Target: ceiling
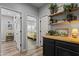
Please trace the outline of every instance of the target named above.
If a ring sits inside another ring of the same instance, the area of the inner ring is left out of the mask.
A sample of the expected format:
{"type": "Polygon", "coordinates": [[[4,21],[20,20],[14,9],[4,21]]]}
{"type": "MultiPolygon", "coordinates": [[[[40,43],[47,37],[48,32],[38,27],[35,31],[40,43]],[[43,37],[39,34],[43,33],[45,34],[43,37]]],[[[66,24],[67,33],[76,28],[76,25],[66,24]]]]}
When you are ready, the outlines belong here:
{"type": "Polygon", "coordinates": [[[46,4],[47,3],[30,3],[31,5],[37,8],[39,8],[46,4]]]}

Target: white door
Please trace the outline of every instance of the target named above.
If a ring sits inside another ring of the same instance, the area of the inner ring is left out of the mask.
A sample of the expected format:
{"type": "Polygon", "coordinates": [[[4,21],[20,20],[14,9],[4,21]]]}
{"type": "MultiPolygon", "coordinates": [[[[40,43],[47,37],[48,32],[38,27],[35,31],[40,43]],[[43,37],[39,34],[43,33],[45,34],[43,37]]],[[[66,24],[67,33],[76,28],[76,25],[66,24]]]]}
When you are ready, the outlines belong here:
{"type": "Polygon", "coordinates": [[[21,42],[20,41],[21,37],[20,39],[21,32],[20,34],[20,17],[18,16],[19,17],[15,16],[14,19],[15,17],[14,22],[15,22],[14,25],[14,39],[17,43],[17,47],[20,52],[20,47],[21,49],[20,44],[21,42]]]}
{"type": "Polygon", "coordinates": [[[49,21],[48,16],[45,16],[41,18],[40,21],[40,45],[43,45],[43,36],[47,34],[46,33],[48,32],[48,23],[49,25],[48,21],[48,19],[49,21]]]}

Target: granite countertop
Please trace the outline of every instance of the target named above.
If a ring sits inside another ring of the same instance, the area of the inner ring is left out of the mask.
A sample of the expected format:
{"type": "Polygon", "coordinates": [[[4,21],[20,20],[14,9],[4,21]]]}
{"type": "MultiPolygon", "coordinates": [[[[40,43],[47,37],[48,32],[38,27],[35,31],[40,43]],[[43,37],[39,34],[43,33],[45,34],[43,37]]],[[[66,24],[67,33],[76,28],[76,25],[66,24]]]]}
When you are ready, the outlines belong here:
{"type": "Polygon", "coordinates": [[[62,36],[56,36],[46,35],[44,36],[43,37],[43,38],[47,38],[52,40],[56,40],[68,42],[72,43],[79,44],[79,38],[66,37],[62,36]]]}

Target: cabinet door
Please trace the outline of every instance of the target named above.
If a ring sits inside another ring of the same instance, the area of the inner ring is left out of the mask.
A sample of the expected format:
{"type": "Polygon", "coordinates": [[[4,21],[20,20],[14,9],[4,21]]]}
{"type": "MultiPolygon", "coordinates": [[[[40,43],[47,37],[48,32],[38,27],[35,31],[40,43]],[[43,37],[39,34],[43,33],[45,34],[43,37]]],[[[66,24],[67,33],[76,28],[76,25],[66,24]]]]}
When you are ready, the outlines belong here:
{"type": "Polygon", "coordinates": [[[48,45],[45,45],[43,48],[43,55],[46,56],[53,56],[54,54],[54,49],[53,51],[52,46],[48,45]]]}
{"type": "Polygon", "coordinates": [[[57,46],[56,47],[56,51],[55,52],[56,56],[79,56],[79,54],[75,52],[61,47],[57,46]]]}
{"type": "Polygon", "coordinates": [[[56,46],[58,46],[71,50],[79,53],[79,44],[70,43],[68,42],[56,41],[56,46]]]}
{"type": "Polygon", "coordinates": [[[43,55],[46,56],[54,56],[54,41],[48,39],[44,39],[43,42],[43,55]]]}

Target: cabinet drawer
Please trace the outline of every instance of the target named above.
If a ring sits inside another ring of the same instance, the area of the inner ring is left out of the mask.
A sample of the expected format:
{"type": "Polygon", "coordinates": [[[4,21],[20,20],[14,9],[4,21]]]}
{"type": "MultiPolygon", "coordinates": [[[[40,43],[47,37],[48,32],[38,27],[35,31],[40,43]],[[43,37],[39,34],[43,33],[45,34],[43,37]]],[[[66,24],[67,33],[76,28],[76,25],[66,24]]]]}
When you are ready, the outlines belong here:
{"type": "Polygon", "coordinates": [[[57,46],[56,45],[56,49],[55,53],[56,51],[56,56],[79,56],[79,53],[75,52],[71,50],[68,50],[68,49],[57,46]]]}
{"type": "Polygon", "coordinates": [[[67,42],[57,41],[56,42],[56,46],[59,46],[64,48],[69,49],[71,50],[79,53],[79,45],[67,42]]]}

